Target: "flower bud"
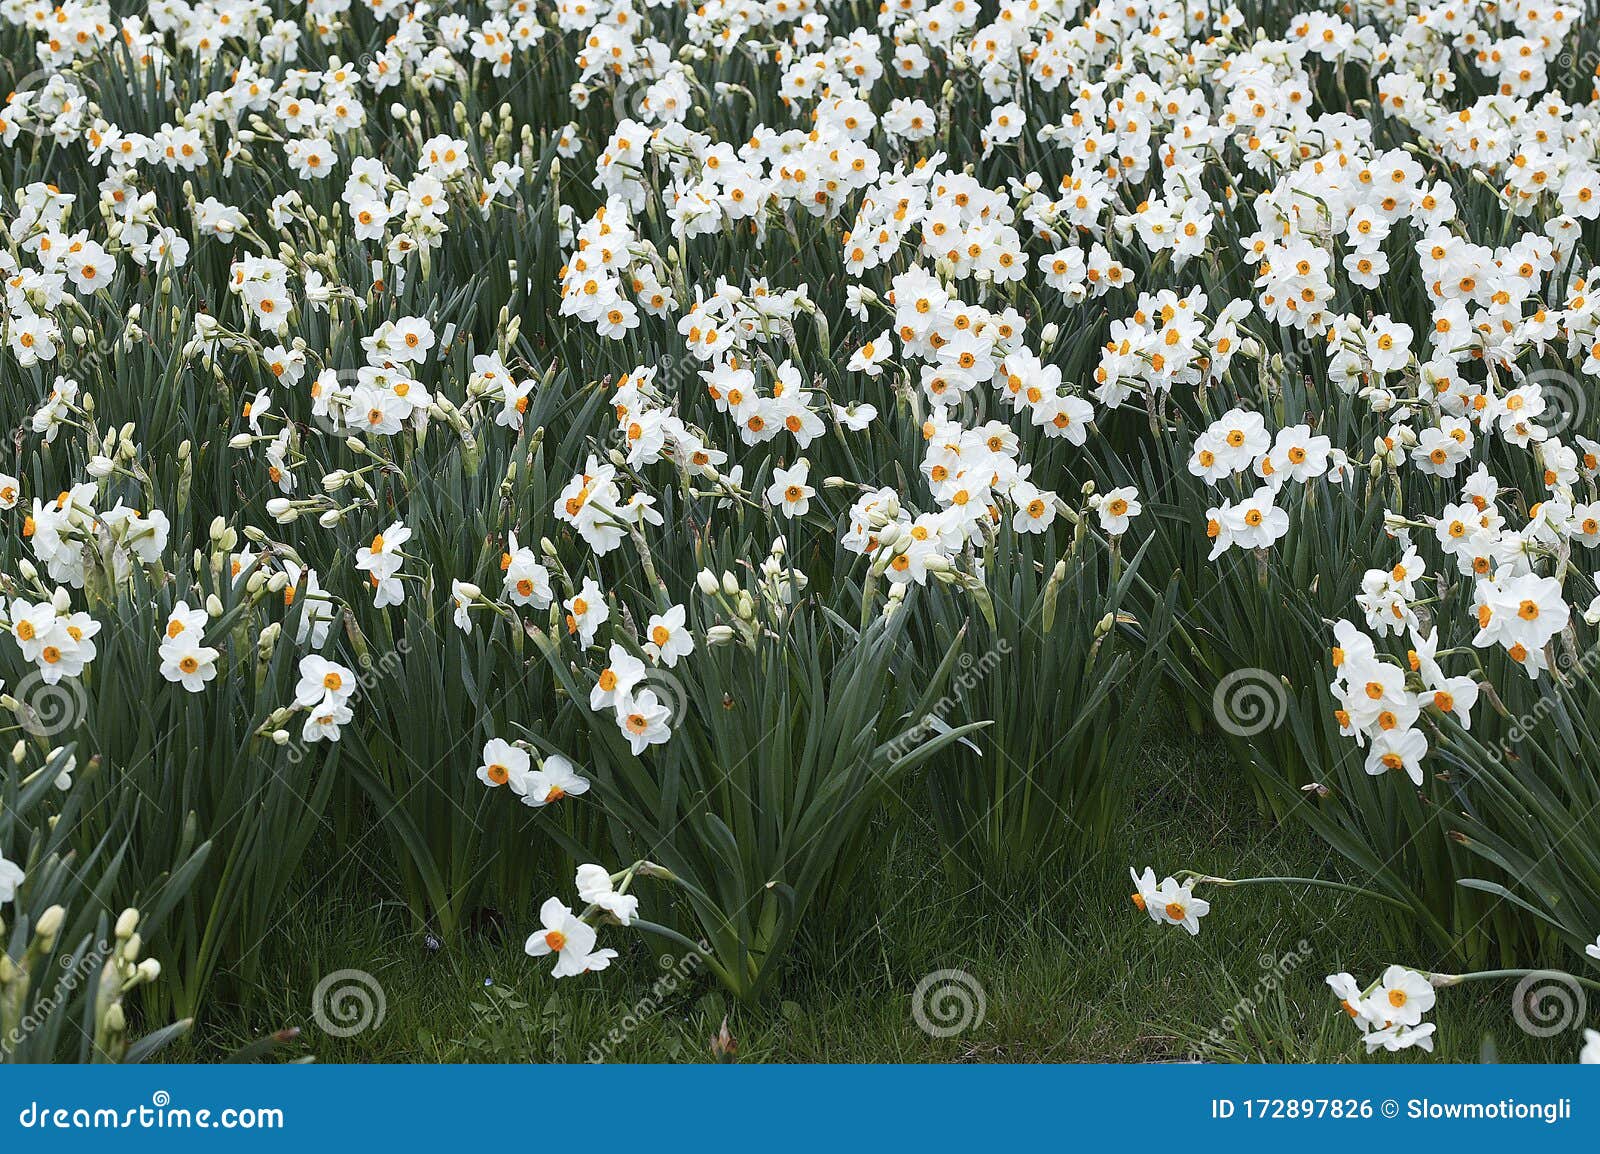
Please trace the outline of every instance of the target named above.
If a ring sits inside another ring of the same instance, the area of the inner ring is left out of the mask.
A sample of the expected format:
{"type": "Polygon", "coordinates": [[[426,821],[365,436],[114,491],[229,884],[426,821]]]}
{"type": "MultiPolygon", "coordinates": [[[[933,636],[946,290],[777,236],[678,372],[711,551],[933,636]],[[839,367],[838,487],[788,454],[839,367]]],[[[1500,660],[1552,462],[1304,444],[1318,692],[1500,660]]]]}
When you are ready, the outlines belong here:
{"type": "Polygon", "coordinates": [[[47,942],[54,939],[60,932],[65,916],[65,910],[60,904],[55,904],[46,909],[40,916],[36,924],[35,931],[40,939],[47,942]]]}
{"type": "Polygon", "coordinates": [[[124,940],[133,934],[134,930],[139,927],[139,911],[130,907],[122,912],[122,916],[117,916],[117,941],[124,940]]]}

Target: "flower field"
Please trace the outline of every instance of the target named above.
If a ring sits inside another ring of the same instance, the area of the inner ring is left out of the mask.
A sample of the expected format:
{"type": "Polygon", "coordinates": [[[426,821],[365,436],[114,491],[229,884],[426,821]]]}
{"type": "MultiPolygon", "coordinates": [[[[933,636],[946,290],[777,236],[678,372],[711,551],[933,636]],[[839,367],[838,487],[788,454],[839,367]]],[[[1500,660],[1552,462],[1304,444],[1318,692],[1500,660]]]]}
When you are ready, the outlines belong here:
{"type": "Polygon", "coordinates": [[[1544,0],[1232,5],[1154,0],[587,0],[0,3],[0,589],[0,1060],[716,1057],[812,1058],[1529,1058],[1600,1063],[1600,11],[1544,0]],[[417,1016],[417,1047],[384,1048],[387,1003],[439,1001],[418,957],[496,976],[417,1016]],[[1167,993],[1135,1004],[1108,996],[1064,1053],[1043,1042],[1079,974],[1167,993]]]}

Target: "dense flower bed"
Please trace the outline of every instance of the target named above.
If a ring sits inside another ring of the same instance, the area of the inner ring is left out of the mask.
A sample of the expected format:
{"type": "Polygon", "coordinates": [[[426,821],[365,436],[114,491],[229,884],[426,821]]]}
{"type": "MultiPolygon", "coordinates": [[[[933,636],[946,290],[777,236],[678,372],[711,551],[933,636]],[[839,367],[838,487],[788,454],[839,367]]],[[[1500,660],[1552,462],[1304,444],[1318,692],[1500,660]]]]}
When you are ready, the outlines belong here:
{"type": "MultiPolygon", "coordinates": [[[[374,838],[417,920],[448,936],[492,895],[528,921],[527,951],[567,978],[610,967],[629,929],[693,950],[735,995],[762,997],[803,925],[850,921],[850,882],[881,847],[873,825],[924,807],[954,867],[997,877],[1038,868],[1049,853],[1115,852],[1122,765],[1161,686],[1220,728],[1276,814],[1308,821],[1351,861],[1403,954],[1504,963],[1462,974],[1391,965],[1376,984],[1328,978],[1371,1051],[1430,1047],[1435,990],[1512,967],[1600,962],[1600,728],[1594,725],[1600,530],[1600,267],[1600,40],[1578,7],[1541,1],[1358,4],[1325,11],[1167,3],[776,0],[405,3],[1,4],[13,92],[1,108],[0,395],[15,433],[1,480],[5,704],[19,733],[0,806],[0,894],[16,922],[7,983],[116,925],[119,947],[95,998],[96,1046],[121,1057],[122,991],[187,1015],[220,975],[243,976],[313,842],[374,838]],[[140,962],[139,923],[167,963],[140,962]]],[[[1195,888],[1271,880],[1134,873],[1135,904],[1194,935],[1211,908],[1195,888]]],[[[7,1025],[48,990],[0,992],[7,1025]]]]}

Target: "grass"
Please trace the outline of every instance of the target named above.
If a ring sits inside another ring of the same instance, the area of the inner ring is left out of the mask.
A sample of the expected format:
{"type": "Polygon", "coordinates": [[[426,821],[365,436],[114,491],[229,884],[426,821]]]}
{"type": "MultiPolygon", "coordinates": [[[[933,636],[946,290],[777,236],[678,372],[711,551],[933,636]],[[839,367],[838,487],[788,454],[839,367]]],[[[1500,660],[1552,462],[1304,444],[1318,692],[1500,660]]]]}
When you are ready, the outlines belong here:
{"type": "MultiPolygon", "coordinates": [[[[706,1061],[725,1015],[741,1062],[1140,1062],[1177,1060],[1303,1062],[1357,1061],[1363,1049],[1322,981],[1330,970],[1348,969],[1365,981],[1394,959],[1425,965],[1426,955],[1385,947],[1368,900],[1324,890],[1267,886],[1216,892],[1199,938],[1153,924],[1130,904],[1127,865],[1199,869],[1224,876],[1341,876],[1342,861],[1301,824],[1271,825],[1219,745],[1187,735],[1169,714],[1158,715],[1135,763],[1123,768],[1133,804],[1117,855],[1053,867],[1003,893],[944,869],[910,807],[884,825],[890,848],[863,896],[871,913],[855,927],[806,940],[772,996],[755,1009],[730,1003],[707,976],[663,969],[639,939],[613,938],[629,947],[607,973],[557,983],[521,950],[533,910],[481,918],[451,947],[430,948],[383,885],[380,870],[329,869],[327,884],[308,891],[264,944],[259,986],[231,1005],[213,1004],[175,1058],[214,1061],[269,1030],[298,1025],[304,1032],[280,1053],[337,1062],[706,1061]],[[380,1026],[345,1039],[326,1035],[311,1020],[312,992],[323,975],[351,967],[372,973],[384,989],[385,1015],[380,1026]],[[982,1021],[949,1038],[931,1037],[912,1020],[912,995],[923,975],[946,968],[963,970],[981,985],[987,1003],[982,1021]],[[663,996],[651,990],[659,974],[685,978],[663,996]]],[[[1571,1035],[1543,1040],[1525,1036],[1512,1021],[1510,982],[1446,990],[1439,1002],[1436,1060],[1477,1061],[1491,1035],[1503,1060],[1571,1062],[1578,1048],[1571,1035]]]]}

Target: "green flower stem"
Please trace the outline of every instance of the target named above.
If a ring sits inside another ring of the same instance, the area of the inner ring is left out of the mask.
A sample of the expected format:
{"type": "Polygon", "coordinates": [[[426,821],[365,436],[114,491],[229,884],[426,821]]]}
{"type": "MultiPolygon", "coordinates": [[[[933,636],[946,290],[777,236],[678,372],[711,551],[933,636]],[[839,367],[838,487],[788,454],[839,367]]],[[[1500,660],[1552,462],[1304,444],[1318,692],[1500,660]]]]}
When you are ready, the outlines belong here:
{"type": "Polygon", "coordinates": [[[1537,975],[1547,975],[1553,978],[1562,978],[1600,992],[1600,981],[1558,970],[1540,969],[1498,969],[1457,975],[1437,973],[1427,973],[1430,983],[1437,988],[1451,987],[1473,981],[1485,981],[1516,977],[1525,977],[1537,975]]]}
{"type": "Polygon", "coordinates": [[[1414,912],[1408,903],[1381,893],[1350,884],[1314,878],[1279,876],[1268,876],[1239,879],[1230,879],[1201,874],[1195,871],[1182,871],[1176,876],[1193,880],[1195,884],[1211,884],[1229,888],[1238,886],[1258,884],[1304,885],[1356,894],[1379,901],[1409,912],[1414,912]]]}

